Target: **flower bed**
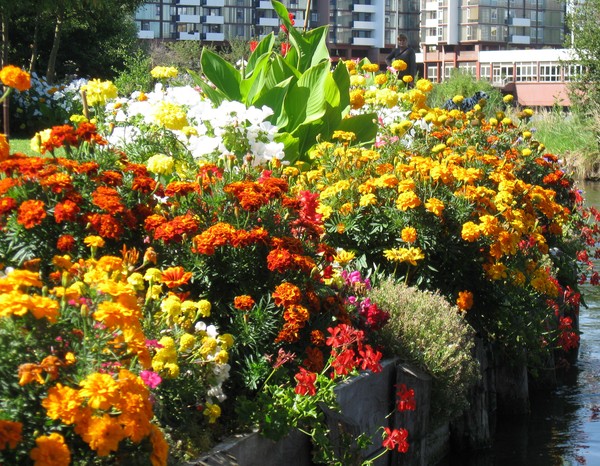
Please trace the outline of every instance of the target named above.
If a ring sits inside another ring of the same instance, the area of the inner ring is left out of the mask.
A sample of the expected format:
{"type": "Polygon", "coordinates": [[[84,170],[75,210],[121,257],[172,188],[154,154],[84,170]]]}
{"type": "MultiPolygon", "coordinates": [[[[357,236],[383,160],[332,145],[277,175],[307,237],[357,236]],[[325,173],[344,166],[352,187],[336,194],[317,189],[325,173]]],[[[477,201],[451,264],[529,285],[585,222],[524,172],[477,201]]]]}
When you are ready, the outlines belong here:
{"type": "MultiPolygon", "coordinates": [[[[596,245],[598,212],[582,210],[582,199],[557,157],[546,153],[527,125],[532,112],[523,109],[515,123],[503,112],[488,116],[483,101],[468,113],[430,108],[425,103],[433,84],[420,79],[412,89],[395,79],[394,69],[380,73],[372,63],[339,63],[331,72],[322,28],[303,34],[294,29],[282,4],[274,2],[292,44],[285,57],[275,52],[272,35],[257,44],[245,67],[239,71],[208,50],[202,54],[204,76],[195,76],[197,88],[169,85],[177,70],[158,69],[155,92],[118,97],[113,83],[94,80],[83,86],[87,101],[69,123],[38,132],[31,143],[41,154],[35,158],[12,152],[6,138],[0,137],[0,255],[2,259],[0,333],[4,350],[0,360],[0,459],[13,464],[167,464],[196,458],[231,432],[255,429],[276,440],[295,428],[311,437],[317,461],[348,464],[381,447],[401,453],[410,449],[410,433],[401,425],[385,425],[345,440],[351,448],[335,449],[327,419],[341,408],[335,389],[361,373],[382,371],[381,358],[427,346],[420,335],[445,336],[430,319],[428,333],[393,324],[398,341],[384,346],[378,333],[389,323],[393,303],[373,299],[371,293],[388,280],[437,292],[447,303],[436,311],[460,314],[457,333],[467,336],[477,332],[511,358],[526,348],[530,363],[556,349],[567,351],[577,346],[576,319],[581,281],[599,282],[584,248],[596,245]]],[[[27,74],[12,68],[0,72],[3,85],[26,92],[27,74]]],[[[418,410],[412,386],[397,387],[395,410],[418,410]]],[[[473,370],[468,355],[448,352],[445,356],[473,370]]]]}

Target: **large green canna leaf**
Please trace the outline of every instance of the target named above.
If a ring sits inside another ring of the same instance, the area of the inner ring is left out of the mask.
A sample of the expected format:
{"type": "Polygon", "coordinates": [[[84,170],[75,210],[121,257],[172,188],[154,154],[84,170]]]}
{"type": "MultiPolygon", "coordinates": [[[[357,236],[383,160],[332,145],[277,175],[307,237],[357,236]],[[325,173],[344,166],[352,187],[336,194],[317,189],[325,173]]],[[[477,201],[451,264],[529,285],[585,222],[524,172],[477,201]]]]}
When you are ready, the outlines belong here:
{"type": "Polygon", "coordinates": [[[283,107],[290,84],[291,78],[288,79],[261,93],[260,96],[251,104],[259,108],[265,105],[271,108],[274,113],[269,119],[271,123],[279,128],[283,128],[287,126],[288,122],[288,117],[283,107]]]}
{"type": "Polygon", "coordinates": [[[337,86],[340,93],[340,98],[339,105],[340,111],[342,116],[346,116],[350,109],[350,95],[349,91],[350,87],[350,77],[346,66],[341,60],[333,71],[332,76],[337,86]]]}
{"type": "Polygon", "coordinates": [[[259,61],[265,54],[270,55],[272,51],[275,39],[273,33],[270,33],[259,42],[255,50],[251,54],[248,60],[248,62],[245,68],[245,77],[248,78],[253,72],[256,66],[259,61]]]}
{"type": "Polygon", "coordinates": [[[204,47],[201,56],[201,69],[206,78],[211,82],[226,96],[228,100],[237,101],[242,101],[242,97],[240,87],[241,79],[240,72],[233,67],[232,65],[215,53],[204,47]]]}
{"type": "Polygon", "coordinates": [[[252,101],[263,91],[266,84],[265,82],[267,73],[270,68],[270,62],[271,60],[270,53],[265,53],[256,61],[253,73],[247,78],[242,80],[240,86],[240,91],[242,95],[243,102],[247,105],[251,105],[252,101]]]}
{"type": "Polygon", "coordinates": [[[203,92],[207,97],[215,106],[219,106],[224,100],[227,100],[227,97],[220,91],[212,87],[200,76],[194,71],[188,69],[188,72],[197,86],[201,88],[203,92]]]}
{"type": "Polygon", "coordinates": [[[291,132],[302,123],[306,123],[314,121],[322,117],[325,112],[325,88],[329,71],[329,62],[323,62],[306,71],[300,78],[295,85],[292,85],[286,97],[284,104],[284,108],[289,120],[288,124],[285,130],[291,132]]]}
{"type": "Polygon", "coordinates": [[[376,113],[371,113],[369,114],[363,114],[343,119],[336,129],[341,131],[352,132],[357,135],[357,142],[361,144],[374,143],[378,129],[378,123],[377,125],[378,118],[376,113]]]}

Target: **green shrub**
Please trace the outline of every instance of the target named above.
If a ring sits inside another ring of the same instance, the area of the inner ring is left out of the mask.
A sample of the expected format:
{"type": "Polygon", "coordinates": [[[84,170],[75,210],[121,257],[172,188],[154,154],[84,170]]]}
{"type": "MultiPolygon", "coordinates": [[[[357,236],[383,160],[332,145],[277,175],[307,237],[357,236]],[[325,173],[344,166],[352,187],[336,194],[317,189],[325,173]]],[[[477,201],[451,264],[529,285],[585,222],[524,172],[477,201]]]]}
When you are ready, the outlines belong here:
{"type": "Polygon", "coordinates": [[[125,67],[124,71],[120,72],[115,79],[114,83],[119,90],[120,95],[129,95],[135,91],[149,92],[153,89],[154,81],[150,73],[152,66],[152,61],[150,56],[143,49],[138,49],[136,53],[126,58],[124,62],[125,67]]]}
{"type": "Polygon", "coordinates": [[[385,349],[385,353],[396,356],[416,365],[430,374],[433,378],[431,419],[449,419],[468,407],[467,393],[478,377],[478,364],[473,356],[474,340],[474,331],[454,306],[439,294],[420,290],[395,283],[388,279],[383,281],[371,290],[369,297],[380,307],[390,313],[391,317],[388,323],[380,333],[380,343],[385,349]]]}
{"type": "Polygon", "coordinates": [[[493,112],[503,107],[502,98],[500,91],[493,87],[489,81],[485,80],[477,80],[471,73],[458,69],[452,71],[450,79],[435,85],[428,97],[427,104],[431,107],[442,107],[447,100],[452,98],[457,95],[461,95],[465,97],[471,97],[478,91],[483,91],[487,93],[489,97],[484,112],[493,112]]]}

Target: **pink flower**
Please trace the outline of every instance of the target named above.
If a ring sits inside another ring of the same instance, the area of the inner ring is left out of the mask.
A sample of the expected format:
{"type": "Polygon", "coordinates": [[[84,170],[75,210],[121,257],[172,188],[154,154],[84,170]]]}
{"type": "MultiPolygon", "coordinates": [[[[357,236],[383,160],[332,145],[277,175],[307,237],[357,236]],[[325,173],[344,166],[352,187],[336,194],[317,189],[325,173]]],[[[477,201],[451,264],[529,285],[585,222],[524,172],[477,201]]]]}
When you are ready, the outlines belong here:
{"type": "Polygon", "coordinates": [[[155,372],[147,370],[140,371],[140,375],[145,385],[151,389],[155,388],[162,382],[162,378],[155,372]]]}

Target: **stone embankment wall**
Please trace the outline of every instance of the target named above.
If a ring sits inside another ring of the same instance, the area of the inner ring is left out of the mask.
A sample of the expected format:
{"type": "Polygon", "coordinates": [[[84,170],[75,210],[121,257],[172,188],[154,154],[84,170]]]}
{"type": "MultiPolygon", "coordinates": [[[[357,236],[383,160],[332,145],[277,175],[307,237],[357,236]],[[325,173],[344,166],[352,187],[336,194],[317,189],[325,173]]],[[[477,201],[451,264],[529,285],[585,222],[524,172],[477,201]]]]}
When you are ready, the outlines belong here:
{"type": "MultiPolygon", "coordinates": [[[[336,388],[341,414],[326,411],[327,421],[331,430],[331,438],[334,448],[341,433],[368,433],[373,441],[371,448],[364,453],[363,459],[373,458],[381,452],[382,426],[393,428],[405,427],[408,431],[410,448],[406,454],[392,452],[376,460],[374,466],[434,466],[452,451],[474,450],[491,446],[494,433],[494,422],[497,411],[526,414],[529,409],[529,382],[525,363],[519,364],[507,364],[497,360],[491,347],[478,340],[476,344],[476,357],[480,364],[480,377],[470,394],[470,408],[457,418],[447,422],[430,418],[431,392],[432,379],[429,375],[397,360],[388,360],[383,363],[383,371],[377,374],[364,373],[336,388]],[[399,412],[394,410],[396,386],[403,384],[415,391],[417,410],[399,412]]],[[[308,436],[294,430],[289,436],[278,442],[266,439],[255,433],[235,437],[218,445],[212,452],[187,465],[218,466],[311,466],[311,446],[308,436]]],[[[553,361],[548,361],[548,372],[542,375],[546,378],[544,385],[555,384],[553,361]]]]}

